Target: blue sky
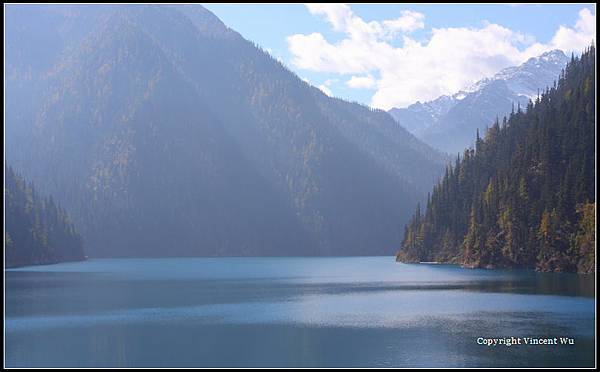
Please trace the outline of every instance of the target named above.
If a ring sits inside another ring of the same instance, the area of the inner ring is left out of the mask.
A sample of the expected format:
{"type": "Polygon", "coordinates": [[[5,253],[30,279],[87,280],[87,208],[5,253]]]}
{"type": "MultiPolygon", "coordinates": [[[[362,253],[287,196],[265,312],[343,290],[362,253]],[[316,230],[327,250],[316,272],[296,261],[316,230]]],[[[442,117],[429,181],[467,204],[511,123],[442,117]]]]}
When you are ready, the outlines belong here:
{"type": "Polygon", "coordinates": [[[442,94],[450,94],[504,67],[524,62],[528,58],[550,49],[577,50],[595,37],[595,4],[535,5],[436,5],[386,4],[314,5],[310,8],[300,4],[207,4],[206,7],[214,13],[226,24],[266,49],[304,79],[333,95],[387,109],[434,98],[442,94]],[[416,22],[411,26],[389,29],[387,21],[408,20],[416,22]],[[354,76],[356,84],[349,83],[354,76]]]}

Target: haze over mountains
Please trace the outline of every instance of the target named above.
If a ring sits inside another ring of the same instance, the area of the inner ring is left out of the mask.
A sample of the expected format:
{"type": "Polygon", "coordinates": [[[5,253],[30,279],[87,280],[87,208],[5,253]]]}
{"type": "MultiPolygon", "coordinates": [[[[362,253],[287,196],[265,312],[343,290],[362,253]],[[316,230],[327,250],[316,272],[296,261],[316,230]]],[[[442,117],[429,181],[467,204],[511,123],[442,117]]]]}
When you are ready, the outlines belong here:
{"type": "Polygon", "coordinates": [[[84,260],[85,256],[81,237],[76,231],[68,216],[60,205],[56,205],[53,199],[38,194],[33,184],[29,183],[21,177],[10,167],[5,167],[5,186],[4,193],[6,221],[5,228],[4,262],[6,267],[13,267],[25,265],[54,263],[66,261],[77,261],[84,260]]]}
{"type": "Polygon", "coordinates": [[[483,134],[496,118],[501,118],[510,113],[514,105],[516,111],[517,106],[526,107],[530,99],[534,99],[548,87],[552,87],[569,59],[561,50],[553,50],[531,59],[519,66],[506,68],[489,78],[483,79],[472,86],[451,96],[443,96],[425,103],[418,102],[406,108],[393,108],[389,112],[400,124],[420,139],[434,147],[452,154],[461,153],[465,148],[473,146],[477,129],[483,134]]]}
{"type": "Polygon", "coordinates": [[[83,237],[89,256],[265,255],[352,255],[389,254],[395,251],[412,210],[441,175],[447,158],[400,127],[388,113],[329,97],[303,81],[255,45],[246,40],[201,6],[20,6],[7,6],[6,43],[6,154],[8,162],[66,208],[83,237]]]}

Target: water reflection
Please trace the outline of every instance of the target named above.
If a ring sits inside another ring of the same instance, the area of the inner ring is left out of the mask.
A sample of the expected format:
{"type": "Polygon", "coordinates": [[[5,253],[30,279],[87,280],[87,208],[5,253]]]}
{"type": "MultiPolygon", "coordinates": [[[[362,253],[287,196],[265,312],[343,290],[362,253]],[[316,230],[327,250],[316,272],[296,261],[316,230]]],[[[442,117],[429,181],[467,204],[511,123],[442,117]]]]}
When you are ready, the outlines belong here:
{"type": "Polygon", "coordinates": [[[401,265],[386,257],[366,258],[313,258],[102,260],[6,271],[6,358],[8,366],[134,366],[138,367],[251,366],[261,367],[304,366],[591,366],[594,361],[594,277],[571,274],[547,274],[524,271],[469,270],[447,265],[401,265]],[[569,336],[577,339],[576,347],[544,348],[522,347],[490,350],[475,343],[477,337],[537,336],[569,336]]]}

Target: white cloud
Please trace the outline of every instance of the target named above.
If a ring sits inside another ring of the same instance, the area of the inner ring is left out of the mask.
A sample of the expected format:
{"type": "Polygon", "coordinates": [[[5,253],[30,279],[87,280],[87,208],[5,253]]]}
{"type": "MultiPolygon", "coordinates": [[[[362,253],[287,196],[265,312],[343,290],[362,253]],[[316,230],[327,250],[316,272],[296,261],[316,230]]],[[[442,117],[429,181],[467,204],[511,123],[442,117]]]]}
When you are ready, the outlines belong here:
{"type": "Polygon", "coordinates": [[[402,16],[394,20],[387,20],[383,21],[384,26],[388,28],[392,33],[401,32],[412,32],[418,29],[424,28],[424,14],[412,11],[407,10],[402,12],[402,16]]]}
{"type": "Polygon", "coordinates": [[[332,96],[332,92],[330,88],[324,84],[320,84],[318,88],[324,93],[329,96],[332,96]]]}
{"type": "Polygon", "coordinates": [[[374,78],[372,76],[368,75],[369,76],[352,76],[345,84],[352,88],[363,89],[370,89],[376,86],[376,82],[374,78]]]}
{"type": "MultiPolygon", "coordinates": [[[[432,28],[428,41],[420,42],[410,36],[411,32],[425,27],[425,15],[405,10],[397,19],[367,22],[353,13],[349,6],[341,4],[309,4],[308,9],[313,14],[325,17],[335,31],[343,32],[346,37],[336,43],[331,43],[320,33],[291,35],[287,39],[290,52],[293,56],[292,62],[297,68],[341,75],[353,75],[345,82],[349,87],[358,89],[377,88],[370,104],[379,108],[404,107],[416,101],[428,101],[444,94],[451,94],[506,67],[519,64],[548,50],[560,48],[566,52],[583,50],[595,37],[595,14],[586,8],[580,10],[578,22],[572,27],[560,26],[552,40],[547,45],[536,41],[532,36],[522,34],[497,24],[485,22],[479,27],[432,28]],[[399,38],[403,45],[399,48],[391,44],[390,38],[399,38]],[[380,76],[376,81],[373,75],[380,76]]],[[[322,84],[324,88],[331,92],[328,84],[322,84]]]]}
{"type": "Polygon", "coordinates": [[[333,83],[338,81],[338,79],[327,79],[324,83],[318,86],[319,89],[324,93],[329,96],[333,96],[331,89],[332,88],[330,88],[333,83]]]}
{"type": "Polygon", "coordinates": [[[572,51],[579,52],[590,45],[590,40],[595,38],[596,32],[596,20],[595,15],[589,9],[585,8],[579,12],[579,18],[573,29],[565,26],[560,26],[551,42],[552,48],[561,49],[568,52],[572,51]]]}
{"type": "Polygon", "coordinates": [[[318,15],[323,15],[332,26],[334,30],[347,33],[354,39],[365,41],[374,40],[378,38],[387,38],[392,37],[400,32],[409,33],[419,29],[424,28],[424,20],[425,16],[421,13],[407,10],[401,12],[401,16],[395,19],[379,22],[375,21],[367,22],[354,14],[349,6],[344,4],[307,4],[306,6],[311,14],[318,15]]]}
{"type": "Polygon", "coordinates": [[[350,7],[344,4],[307,4],[306,6],[311,14],[321,15],[325,15],[336,31],[343,31],[346,27],[346,23],[353,15],[350,7]]]}

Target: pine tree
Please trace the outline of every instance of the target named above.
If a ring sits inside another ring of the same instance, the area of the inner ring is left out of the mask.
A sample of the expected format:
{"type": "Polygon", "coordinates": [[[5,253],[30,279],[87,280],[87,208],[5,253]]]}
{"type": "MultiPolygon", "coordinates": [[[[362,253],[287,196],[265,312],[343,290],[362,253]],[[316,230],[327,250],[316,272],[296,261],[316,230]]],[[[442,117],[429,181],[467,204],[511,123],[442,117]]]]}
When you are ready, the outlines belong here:
{"type": "Polygon", "coordinates": [[[593,271],[595,258],[594,220],[595,198],[595,47],[591,46],[579,58],[573,56],[554,86],[546,89],[523,110],[519,104],[501,124],[498,118],[490,127],[482,140],[477,129],[474,148],[466,149],[462,157],[458,156],[454,165],[448,167],[444,176],[430,194],[424,216],[418,207],[405,236],[398,259],[416,262],[418,258],[446,262],[456,262],[475,267],[521,267],[547,271],[593,271]]]}
{"type": "Polygon", "coordinates": [[[5,240],[5,263],[6,267],[80,260],[84,259],[83,244],[81,236],[77,233],[65,212],[56,204],[52,198],[43,198],[37,195],[35,187],[32,183],[28,183],[9,166],[5,168],[5,213],[6,217],[5,240]]]}

